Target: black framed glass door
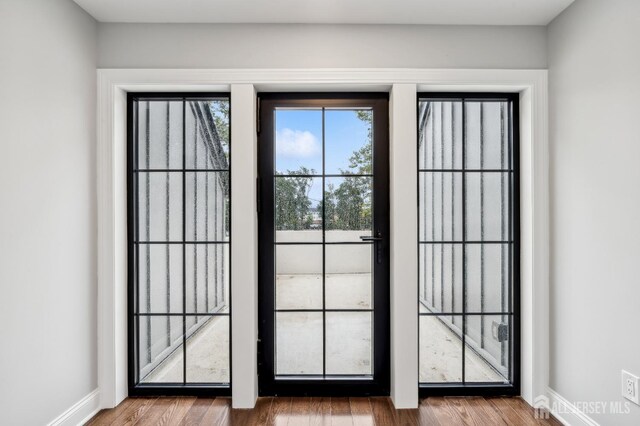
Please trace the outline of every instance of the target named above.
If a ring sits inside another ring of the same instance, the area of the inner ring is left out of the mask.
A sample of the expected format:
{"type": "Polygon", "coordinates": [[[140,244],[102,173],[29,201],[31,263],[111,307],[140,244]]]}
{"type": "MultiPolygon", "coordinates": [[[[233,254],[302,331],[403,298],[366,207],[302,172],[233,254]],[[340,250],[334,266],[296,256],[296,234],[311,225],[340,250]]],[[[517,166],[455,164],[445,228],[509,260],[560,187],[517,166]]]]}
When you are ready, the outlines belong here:
{"type": "Polygon", "coordinates": [[[388,94],[259,94],[259,276],[259,386],[261,395],[386,395],[389,391],[389,248],[388,145],[388,94]]]}

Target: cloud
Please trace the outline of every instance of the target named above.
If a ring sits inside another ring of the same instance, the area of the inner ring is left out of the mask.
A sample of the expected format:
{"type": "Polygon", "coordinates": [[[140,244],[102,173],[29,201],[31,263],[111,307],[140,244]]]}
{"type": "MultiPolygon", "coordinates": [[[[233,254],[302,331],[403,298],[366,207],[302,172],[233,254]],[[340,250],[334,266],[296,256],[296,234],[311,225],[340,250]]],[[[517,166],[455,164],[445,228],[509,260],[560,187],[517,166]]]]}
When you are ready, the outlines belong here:
{"type": "Polygon", "coordinates": [[[284,128],[276,132],[276,145],[277,153],[286,157],[303,158],[307,158],[319,154],[321,150],[320,145],[315,135],[308,131],[293,130],[288,128],[284,128]]]}

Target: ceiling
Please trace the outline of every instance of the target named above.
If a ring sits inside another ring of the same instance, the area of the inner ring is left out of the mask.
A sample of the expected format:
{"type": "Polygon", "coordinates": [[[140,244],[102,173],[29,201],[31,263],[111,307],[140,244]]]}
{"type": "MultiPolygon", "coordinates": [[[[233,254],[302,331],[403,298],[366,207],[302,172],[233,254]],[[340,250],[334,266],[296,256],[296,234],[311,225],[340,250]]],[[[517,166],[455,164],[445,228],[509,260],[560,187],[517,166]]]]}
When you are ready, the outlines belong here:
{"type": "Polygon", "coordinates": [[[96,19],[103,22],[174,23],[324,23],[347,24],[431,24],[454,25],[546,25],[574,0],[73,0],[96,19]]]}

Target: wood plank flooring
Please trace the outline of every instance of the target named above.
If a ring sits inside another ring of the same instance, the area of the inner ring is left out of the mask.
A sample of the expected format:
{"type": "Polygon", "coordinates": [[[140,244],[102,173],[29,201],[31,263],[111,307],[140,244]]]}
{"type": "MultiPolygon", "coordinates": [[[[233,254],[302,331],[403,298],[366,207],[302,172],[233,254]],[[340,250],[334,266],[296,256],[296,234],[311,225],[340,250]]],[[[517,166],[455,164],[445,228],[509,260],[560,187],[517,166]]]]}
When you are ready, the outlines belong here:
{"type": "Polygon", "coordinates": [[[555,419],[535,419],[533,409],[520,398],[444,397],[433,397],[421,399],[419,409],[395,410],[389,398],[279,398],[263,397],[259,398],[254,409],[248,410],[231,409],[231,400],[226,398],[162,397],[158,398],[129,398],[113,409],[101,411],[86,424],[94,426],[111,425],[265,425],[317,426],[324,425],[342,426],[407,425],[473,425],[477,426],[518,425],[534,425],[557,426],[561,424],[555,419]]]}

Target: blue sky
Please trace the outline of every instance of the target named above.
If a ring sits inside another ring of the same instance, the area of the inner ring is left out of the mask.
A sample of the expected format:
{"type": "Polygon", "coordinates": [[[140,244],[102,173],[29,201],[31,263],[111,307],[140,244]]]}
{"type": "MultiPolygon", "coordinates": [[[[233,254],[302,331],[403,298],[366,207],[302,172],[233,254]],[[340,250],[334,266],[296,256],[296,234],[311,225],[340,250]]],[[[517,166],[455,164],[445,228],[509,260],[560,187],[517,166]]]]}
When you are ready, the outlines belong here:
{"type": "MultiPolygon", "coordinates": [[[[315,169],[315,174],[321,175],[322,171],[322,110],[295,110],[277,109],[276,114],[276,170],[282,174],[289,170],[297,170],[302,166],[315,169]]],[[[357,118],[356,112],[352,110],[325,110],[325,174],[340,174],[340,169],[347,170],[350,156],[367,143],[368,125],[357,118]]],[[[314,180],[309,196],[314,200],[320,200],[322,191],[320,178],[314,180]]],[[[339,179],[330,179],[334,185],[339,183],[339,179]]]]}

